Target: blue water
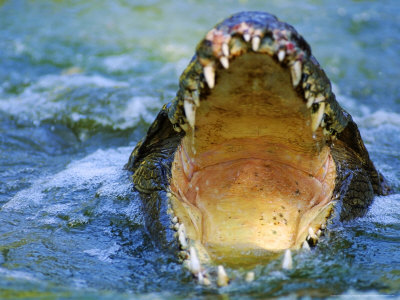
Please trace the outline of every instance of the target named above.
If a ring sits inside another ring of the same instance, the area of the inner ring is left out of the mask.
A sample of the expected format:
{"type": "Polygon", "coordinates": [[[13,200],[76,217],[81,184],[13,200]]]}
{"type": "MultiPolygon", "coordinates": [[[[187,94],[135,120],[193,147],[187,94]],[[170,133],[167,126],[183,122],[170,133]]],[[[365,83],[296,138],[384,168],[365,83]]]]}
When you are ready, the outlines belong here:
{"type": "Polygon", "coordinates": [[[272,297],[362,297],[379,298],[388,295],[400,295],[400,6],[398,0],[376,1],[321,0],[299,1],[190,1],[185,3],[177,0],[161,1],[3,1],[0,7],[0,298],[68,298],[115,299],[199,298],[244,299],[272,297]],[[196,44],[214,24],[233,13],[242,10],[265,10],[294,25],[312,46],[313,52],[333,82],[338,100],[355,118],[374,162],[393,185],[394,194],[384,197],[377,197],[366,216],[347,223],[335,225],[312,252],[294,254],[294,270],[282,271],[280,260],[254,268],[256,279],[252,284],[243,282],[244,270],[227,270],[232,278],[231,285],[218,289],[198,286],[173,254],[161,250],[145,230],[139,198],[131,191],[130,174],[122,169],[133,147],[142,136],[162,105],[172,99],[178,87],[178,77],[193,55],[196,44]]]}

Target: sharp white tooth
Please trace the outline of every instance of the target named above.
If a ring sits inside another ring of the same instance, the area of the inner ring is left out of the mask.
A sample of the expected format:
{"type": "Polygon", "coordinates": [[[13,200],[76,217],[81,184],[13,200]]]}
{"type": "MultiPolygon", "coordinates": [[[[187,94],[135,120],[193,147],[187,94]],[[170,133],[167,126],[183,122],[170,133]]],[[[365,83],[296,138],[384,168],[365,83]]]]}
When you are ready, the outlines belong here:
{"type": "Polygon", "coordinates": [[[284,59],[286,54],[284,50],[279,50],[278,54],[277,57],[278,55],[278,59],[281,63],[284,59]]]}
{"type": "Polygon", "coordinates": [[[194,90],[192,93],[192,98],[194,102],[197,107],[200,107],[200,99],[199,94],[197,90],[194,90]]]}
{"type": "Polygon", "coordinates": [[[323,230],[327,227],[326,226],[325,224],[322,224],[320,228],[323,230]]]}
{"type": "Polygon", "coordinates": [[[307,101],[307,105],[306,103],[307,108],[310,108],[314,102],[315,98],[314,96],[309,96],[308,100],[307,101]]]}
{"type": "Polygon", "coordinates": [[[312,227],[309,227],[308,232],[310,236],[311,236],[315,235],[314,231],[312,227]]]}
{"type": "Polygon", "coordinates": [[[227,43],[223,43],[222,46],[222,52],[224,56],[228,57],[229,55],[229,47],[227,43]]]}
{"type": "Polygon", "coordinates": [[[249,33],[248,34],[247,32],[243,34],[243,37],[246,42],[249,42],[251,37],[249,33]]]}
{"type": "Polygon", "coordinates": [[[226,286],[228,284],[229,280],[228,276],[227,275],[223,266],[221,265],[219,265],[217,269],[217,282],[218,286],[226,286]]]}
{"type": "Polygon", "coordinates": [[[302,249],[308,251],[310,250],[310,247],[307,241],[304,241],[302,245],[302,249]]]}
{"type": "Polygon", "coordinates": [[[172,220],[172,221],[175,225],[178,221],[178,218],[175,216],[172,220]]]}
{"type": "Polygon", "coordinates": [[[195,123],[196,108],[194,104],[188,101],[184,101],[184,106],[185,114],[190,126],[194,129],[195,123]]]}
{"type": "Polygon", "coordinates": [[[247,273],[245,279],[246,282],[250,282],[254,281],[255,277],[255,273],[251,271],[247,273]]]}
{"type": "Polygon", "coordinates": [[[179,233],[179,241],[182,249],[187,249],[188,245],[187,244],[186,238],[183,232],[181,230],[179,233]]]}
{"type": "Polygon", "coordinates": [[[199,274],[201,270],[201,267],[200,262],[197,256],[196,249],[195,251],[194,247],[190,247],[190,269],[193,274],[199,274]]]}
{"type": "Polygon", "coordinates": [[[205,283],[204,282],[204,277],[202,273],[200,272],[198,273],[197,274],[198,278],[198,282],[201,284],[205,283]]]}
{"type": "Polygon", "coordinates": [[[302,64],[301,62],[297,60],[291,67],[291,73],[293,86],[296,87],[299,83],[301,79],[302,73],[302,64]]]}
{"type": "Polygon", "coordinates": [[[318,128],[322,120],[324,114],[325,106],[325,102],[321,102],[319,106],[318,111],[312,115],[312,125],[311,123],[312,128],[312,132],[315,132],[318,128]]]}
{"type": "Polygon", "coordinates": [[[182,249],[186,249],[188,246],[186,239],[185,229],[184,224],[180,224],[179,228],[178,229],[178,238],[182,249]]]}
{"type": "Polygon", "coordinates": [[[203,281],[202,284],[207,285],[205,286],[211,285],[211,281],[206,277],[203,277],[203,281]]]}
{"type": "Polygon", "coordinates": [[[226,69],[230,68],[229,67],[229,60],[226,56],[222,56],[220,59],[220,62],[222,66],[226,69]]]}
{"type": "Polygon", "coordinates": [[[315,102],[320,102],[325,100],[325,98],[322,94],[318,94],[316,98],[315,97],[315,102]]]}
{"type": "Polygon", "coordinates": [[[308,231],[310,239],[312,239],[314,241],[318,240],[318,236],[317,236],[312,228],[313,227],[309,227],[308,231]]]}
{"type": "Polygon", "coordinates": [[[284,255],[282,266],[283,269],[287,269],[288,270],[293,268],[293,263],[292,258],[291,251],[290,249],[286,249],[284,255]]]}
{"type": "Polygon", "coordinates": [[[215,83],[215,72],[213,67],[209,65],[209,66],[204,67],[204,69],[203,70],[205,79],[210,89],[212,89],[214,87],[215,83]]]}
{"type": "Polygon", "coordinates": [[[319,229],[316,233],[317,236],[320,237],[322,233],[323,232],[319,229]]]}
{"type": "Polygon", "coordinates": [[[261,40],[259,36],[254,36],[252,39],[252,47],[253,51],[258,51],[260,44],[261,40]]]}

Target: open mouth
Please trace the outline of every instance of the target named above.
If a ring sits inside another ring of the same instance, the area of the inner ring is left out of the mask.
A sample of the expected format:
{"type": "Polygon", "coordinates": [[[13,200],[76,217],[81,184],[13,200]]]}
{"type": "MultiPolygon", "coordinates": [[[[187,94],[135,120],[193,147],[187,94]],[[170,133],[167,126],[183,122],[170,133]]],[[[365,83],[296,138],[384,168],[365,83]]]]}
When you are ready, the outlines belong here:
{"type": "Polygon", "coordinates": [[[201,259],[234,264],[248,263],[250,256],[258,260],[261,253],[276,252],[285,249],[296,249],[314,244],[333,208],[332,194],[335,186],[336,168],[329,146],[333,129],[329,130],[324,120],[327,100],[332,96],[330,84],[311,55],[308,46],[293,28],[283,23],[270,29],[261,15],[258,21],[245,22],[232,18],[211,30],[199,45],[192,69],[202,68],[200,77],[186,81],[188,93],[184,95],[181,105],[185,118],[178,123],[185,134],[175,154],[171,172],[170,199],[182,248],[194,247],[201,259]],[[192,88],[197,79],[199,85],[192,88]]]}
{"type": "Polygon", "coordinates": [[[274,259],[284,251],[283,268],[291,268],[291,249],[308,248],[316,243],[335,207],[335,219],[347,220],[364,215],[375,194],[386,195],[391,191],[390,187],[371,161],[356,124],[348,113],[341,108],[332,92],[330,82],[312,54],[309,46],[293,27],[266,13],[258,12],[243,12],[232,16],[213,28],[199,44],[194,57],[180,78],[178,93],[171,103],[164,105],[144,138],[135,147],[126,166],[131,171],[135,189],[141,193],[150,231],[157,235],[161,233],[168,240],[166,228],[172,221],[181,250],[179,254],[191,272],[204,284],[212,283],[207,273],[217,264],[218,285],[226,285],[228,280],[222,265],[247,266],[274,259]]]}

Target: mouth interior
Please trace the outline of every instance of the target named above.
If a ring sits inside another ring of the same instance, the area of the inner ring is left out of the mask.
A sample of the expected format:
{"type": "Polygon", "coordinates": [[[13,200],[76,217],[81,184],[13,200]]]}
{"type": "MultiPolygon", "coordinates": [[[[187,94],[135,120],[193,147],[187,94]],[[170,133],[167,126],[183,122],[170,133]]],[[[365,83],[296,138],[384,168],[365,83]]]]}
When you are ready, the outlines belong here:
{"type": "Polygon", "coordinates": [[[310,226],[315,233],[324,224],[331,211],[335,174],[335,166],[321,128],[312,133],[312,108],[308,108],[302,96],[293,88],[289,69],[282,66],[271,56],[255,53],[247,53],[233,59],[228,70],[218,69],[215,87],[206,95],[201,96],[201,103],[196,111],[194,128],[189,127],[175,155],[171,178],[172,206],[174,213],[185,226],[187,239],[203,246],[214,261],[230,257],[242,257],[247,254],[300,248],[310,233],[310,226]]]}

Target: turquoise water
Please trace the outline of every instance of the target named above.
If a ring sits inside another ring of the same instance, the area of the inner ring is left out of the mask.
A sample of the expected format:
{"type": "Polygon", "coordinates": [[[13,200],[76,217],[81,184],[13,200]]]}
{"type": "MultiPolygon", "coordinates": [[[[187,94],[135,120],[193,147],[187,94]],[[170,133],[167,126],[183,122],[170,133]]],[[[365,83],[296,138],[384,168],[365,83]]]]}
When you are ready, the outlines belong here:
{"type": "Polygon", "coordinates": [[[244,299],[274,297],[382,297],[386,295],[400,295],[400,21],[400,5],[398,0],[376,1],[294,1],[187,1],[100,1],[0,1],[0,294],[0,298],[67,298],[116,299],[199,298],[244,299]],[[193,55],[196,44],[214,24],[231,14],[243,10],[265,10],[294,25],[310,44],[315,55],[333,81],[338,100],[355,118],[375,164],[393,184],[394,194],[376,198],[368,214],[361,219],[334,226],[313,251],[294,255],[294,270],[282,272],[280,260],[255,267],[256,281],[245,284],[243,270],[227,270],[233,280],[229,286],[219,289],[198,286],[181,266],[175,255],[161,250],[148,234],[143,224],[140,202],[132,191],[128,173],[122,169],[133,147],[142,136],[162,105],[173,97],[177,89],[179,76],[193,55]]]}

